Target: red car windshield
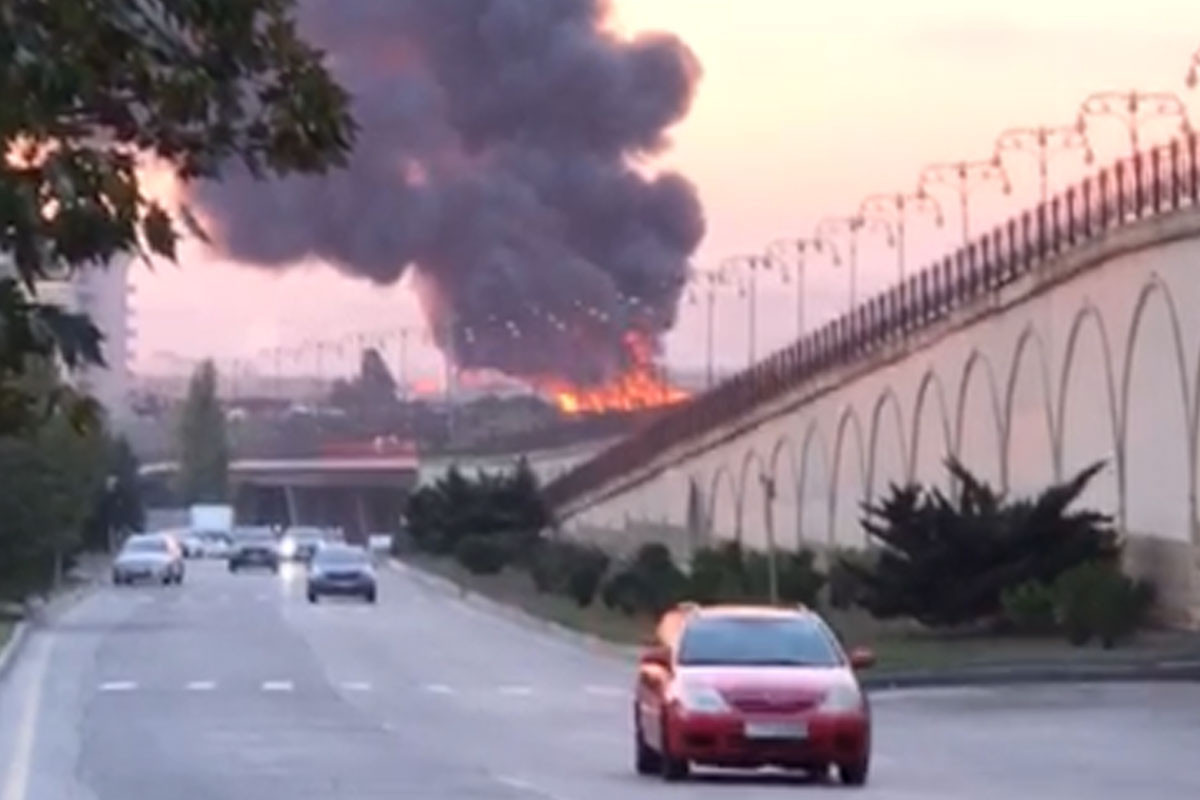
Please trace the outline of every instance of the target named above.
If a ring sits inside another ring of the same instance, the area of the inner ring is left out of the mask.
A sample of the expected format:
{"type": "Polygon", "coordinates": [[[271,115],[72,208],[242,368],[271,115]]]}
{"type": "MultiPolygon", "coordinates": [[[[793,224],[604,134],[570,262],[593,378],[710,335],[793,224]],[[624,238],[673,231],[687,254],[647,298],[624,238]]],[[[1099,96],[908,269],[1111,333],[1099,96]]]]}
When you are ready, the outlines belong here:
{"type": "Polygon", "coordinates": [[[684,666],[805,666],[834,667],[843,664],[839,650],[822,624],[810,618],[745,617],[701,617],[687,623],[680,645],[678,663],[684,666]]]}

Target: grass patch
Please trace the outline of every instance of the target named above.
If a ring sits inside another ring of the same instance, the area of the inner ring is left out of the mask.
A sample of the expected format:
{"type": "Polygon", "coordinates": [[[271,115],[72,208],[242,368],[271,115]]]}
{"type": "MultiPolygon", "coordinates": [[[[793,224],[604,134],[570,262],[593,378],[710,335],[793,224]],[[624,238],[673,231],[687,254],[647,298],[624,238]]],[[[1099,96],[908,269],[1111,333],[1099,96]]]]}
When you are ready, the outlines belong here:
{"type": "Polygon", "coordinates": [[[403,561],[411,566],[445,578],[467,590],[522,610],[532,615],[618,644],[631,645],[645,643],[653,631],[654,621],[641,617],[628,617],[623,614],[609,610],[598,601],[586,608],[581,608],[567,596],[538,593],[528,573],[522,570],[507,568],[494,575],[475,575],[465,569],[453,559],[411,553],[403,555],[403,561]]]}
{"type": "Polygon", "coordinates": [[[4,648],[11,636],[16,624],[14,621],[0,616],[0,651],[4,648]]]}
{"type": "Polygon", "coordinates": [[[1200,651],[1200,635],[1188,631],[1143,630],[1117,648],[1105,650],[1096,646],[1074,647],[1062,635],[1030,636],[972,632],[967,633],[932,631],[912,624],[886,623],[875,620],[861,610],[845,611],[834,610],[825,615],[848,647],[867,646],[875,650],[879,670],[913,670],[971,666],[1063,662],[1114,663],[1176,657],[1195,657],[1200,651]]]}
{"type": "MultiPolygon", "coordinates": [[[[1060,635],[1036,636],[933,632],[910,623],[880,622],[861,610],[831,610],[823,613],[847,647],[864,646],[874,649],[879,671],[897,671],[1009,664],[1061,662],[1117,663],[1150,659],[1195,658],[1200,652],[1200,634],[1189,631],[1143,630],[1114,650],[1104,650],[1096,646],[1073,647],[1060,635]]],[[[522,610],[529,614],[624,646],[646,643],[653,633],[654,621],[644,617],[629,617],[604,607],[598,600],[583,610],[565,596],[538,593],[526,571],[508,568],[495,575],[473,575],[453,559],[408,552],[402,559],[413,567],[446,578],[466,590],[522,610]]]]}

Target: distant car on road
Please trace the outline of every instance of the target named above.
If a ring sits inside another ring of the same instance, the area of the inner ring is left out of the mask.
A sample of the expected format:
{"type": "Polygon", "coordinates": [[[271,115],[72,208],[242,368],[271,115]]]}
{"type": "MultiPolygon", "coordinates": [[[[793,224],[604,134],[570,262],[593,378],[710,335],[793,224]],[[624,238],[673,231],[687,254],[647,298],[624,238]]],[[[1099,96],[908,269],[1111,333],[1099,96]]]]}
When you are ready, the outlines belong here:
{"type": "Polygon", "coordinates": [[[199,534],[190,534],[182,538],[181,542],[184,558],[199,558],[203,557],[203,542],[199,534]]]}
{"type": "Polygon", "coordinates": [[[219,532],[205,532],[198,535],[198,548],[196,557],[203,558],[223,559],[228,557],[232,549],[233,540],[230,534],[219,532]]]}
{"type": "Polygon", "coordinates": [[[317,550],[309,564],[307,579],[307,597],[310,603],[317,603],[322,595],[362,596],[368,603],[375,603],[377,598],[377,586],[375,572],[368,553],[364,548],[340,544],[328,544],[317,550]]]}
{"type": "Polygon", "coordinates": [[[280,542],[280,556],[285,559],[306,562],[311,559],[319,547],[323,545],[329,538],[324,530],[314,527],[306,527],[294,526],[286,530],[280,542]]]}
{"type": "Polygon", "coordinates": [[[268,569],[272,572],[277,572],[279,568],[280,558],[277,540],[272,530],[268,528],[247,528],[235,530],[232,540],[232,545],[228,558],[228,568],[231,573],[247,567],[259,567],[268,569]]]}
{"type": "Polygon", "coordinates": [[[754,606],[724,606],[702,607],[686,604],[667,613],[659,624],[656,645],[644,653],[639,665],[634,712],[636,768],[640,774],[660,774],[669,781],[687,777],[691,763],[730,768],[780,767],[822,773],[835,765],[844,784],[863,785],[868,777],[871,743],[871,719],[868,701],[855,676],[855,669],[869,667],[874,656],[864,649],[845,654],[833,633],[818,615],[810,610],[754,606]]]}
{"type": "Polygon", "coordinates": [[[184,579],[184,567],[182,550],[173,538],[162,534],[140,534],[127,539],[113,563],[112,572],[113,582],[118,585],[134,583],[138,581],[151,581],[166,584],[181,584],[184,579]]]}

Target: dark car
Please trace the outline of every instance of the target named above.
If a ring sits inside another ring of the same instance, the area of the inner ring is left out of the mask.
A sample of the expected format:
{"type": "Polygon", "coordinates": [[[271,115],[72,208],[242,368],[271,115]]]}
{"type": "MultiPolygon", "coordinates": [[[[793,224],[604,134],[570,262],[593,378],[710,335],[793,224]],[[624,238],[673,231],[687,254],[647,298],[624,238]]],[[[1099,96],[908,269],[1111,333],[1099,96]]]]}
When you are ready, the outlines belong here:
{"type": "Polygon", "coordinates": [[[376,577],[368,552],[363,548],[338,544],[328,544],[317,550],[309,564],[307,580],[307,597],[310,603],[316,603],[322,595],[362,596],[368,603],[375,603],[377,595],[376,577]]]}
{"type": "Polygon", "coordinates": [[[279,570],[280,556],[276,537],[270,529],[262,529],[245,529],[235,532],[228,560],[229,571],[234,572],[247,567],[255,567],[266,568],[275,573],[279,570]]]}

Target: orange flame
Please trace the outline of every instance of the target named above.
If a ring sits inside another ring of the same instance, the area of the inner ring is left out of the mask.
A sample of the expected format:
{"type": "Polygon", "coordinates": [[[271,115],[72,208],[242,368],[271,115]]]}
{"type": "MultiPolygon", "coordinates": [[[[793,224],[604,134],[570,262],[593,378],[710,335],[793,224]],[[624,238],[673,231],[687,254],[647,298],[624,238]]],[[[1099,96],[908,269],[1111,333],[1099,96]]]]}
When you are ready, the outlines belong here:
{"type": "Polygon", "coordinates": [[[544,379],[538,383],[557,404],[561,411],[570,415],[651,409],[676,404],[689,398],[688,393],[670,384],[657,370],[649,343],[637,333],[630,333],[625,339],[632,362],[630,368],[610,381],[599,386],[578,387],[557,379],[544,379]]]}

